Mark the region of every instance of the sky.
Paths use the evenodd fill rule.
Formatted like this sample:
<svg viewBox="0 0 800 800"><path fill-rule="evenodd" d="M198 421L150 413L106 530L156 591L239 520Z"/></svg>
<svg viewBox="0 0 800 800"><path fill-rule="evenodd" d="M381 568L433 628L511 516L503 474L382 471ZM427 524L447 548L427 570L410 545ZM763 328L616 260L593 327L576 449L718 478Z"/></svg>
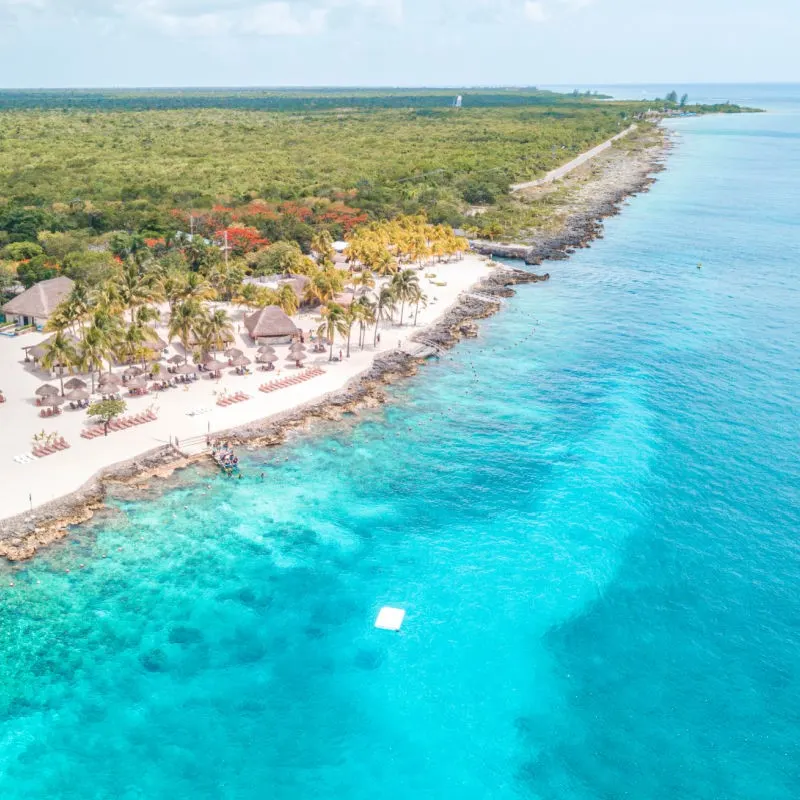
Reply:
<svg viewBox="0 0 800 800"><path fill-rule="evenodd" d="M584 88L615 83L800 82L800 59L796 55L796 36L800 28L799 0L513 0L79 0L0 0L0 84L3 88L144 86L542 86L558 84Z"/></svg>

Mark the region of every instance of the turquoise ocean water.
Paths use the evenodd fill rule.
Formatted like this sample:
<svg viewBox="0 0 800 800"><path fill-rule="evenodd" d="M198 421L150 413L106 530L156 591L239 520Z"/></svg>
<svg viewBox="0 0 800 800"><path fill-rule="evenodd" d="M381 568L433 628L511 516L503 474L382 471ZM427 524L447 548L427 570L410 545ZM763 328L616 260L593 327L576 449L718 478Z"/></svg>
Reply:
<svg viewBox="0 0 800 800"><path fill-rule="evenodd" d="M660 181L607 224L607 237L568 261L549 265L550 283L525 287L469 341L392 392L397 403L245 459L247 478L237 483L193 471L147 501L124 502L28 564L0 567L0 798L43 798L377 798L797 798L800 794L800 289L800 87L729 87L712 91L770 106L771 114L676 121L681 141ZM401 634L378 632L371 624L383 604L398 604L408 611Z"/></svg>

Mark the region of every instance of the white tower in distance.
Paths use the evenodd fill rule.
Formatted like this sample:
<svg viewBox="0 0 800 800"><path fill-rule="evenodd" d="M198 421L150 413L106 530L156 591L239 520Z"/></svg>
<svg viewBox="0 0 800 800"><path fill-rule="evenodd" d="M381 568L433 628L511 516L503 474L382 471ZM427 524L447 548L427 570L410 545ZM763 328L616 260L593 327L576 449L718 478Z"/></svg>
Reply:
<svg viewBox="0 0 800 800"><path fill-rule="evenodd" d="M454 103L454 107L460 109L462 106L462 96L460 95L455 99Z"/></svg>

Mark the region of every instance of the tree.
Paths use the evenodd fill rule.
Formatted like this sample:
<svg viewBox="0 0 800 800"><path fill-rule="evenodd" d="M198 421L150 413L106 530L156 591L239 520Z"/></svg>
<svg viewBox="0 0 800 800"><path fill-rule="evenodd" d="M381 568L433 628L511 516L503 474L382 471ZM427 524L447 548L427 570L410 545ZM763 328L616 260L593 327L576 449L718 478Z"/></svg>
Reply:
<svg viewBox="0 0 800 800"><path fill-rule="evenodd" d="M299 308L299 300L295 291L290 285L284 283L277 291L277 300L276 304L289 316L296 314Z"/></svg>
<svg viewBox="0 0 800 800"><path fill-rule="evenodd" d="M324 322L318 328L317 335L327 337L330 342L330 348L329 361L333 361L333 348L335 336L338 332L341 336L346 336L350 328L347 323L345 311L339 304L331 303L322 308L321 313Z"/></svg>
<svg viewBox="0 0 800 800"><path fill-rule="evenodd" d="M233 328L226 312L222 309L216 309L205 316L197 323L197 335L201 345L201 349L206 353L224 349L226 342L233 340Z"/></svg>
<svg viewBox="0 0 800 800"><path fill-rule="evenodd" d="M41 245L33 242L23 241L9 244L4 247L0 253L0 257L7 260L16 261L26 261L43 255L44 251Z"/></svg>
<svg viewBox="0 0 800 800"><path fill-rule="evenodd" d="M47 369L51 370L57 367L59 371L59 375L61 387L61 395L64 395L63 375L65 366L70 368L78 362L78 354L74 344L67 334L62 331L57 333L44 345L44 353L42 357L42 363Z"/></svg>
<svg viewBox="0 0 800 800"><path fill-rule="evenodd" d="M188 352L191 337L203 319L203 308L198 300L191 298L178 304L171 313L168 331L169 340L178 337L184 348Z"/></svg>
<svg viewBox="0 0 800 800"><path fill-rule="evenodd" d="M422 291L418 284L416 284L411 288L409 301L415 303L414 326L417 326L417 318L420 305L426 308L428 297Z"/></svg>
<svg viewBox="0 0 800 800"><path fill-rule="evenodd" d="M416 297L416 292L419 288L419 280L417 275L413 269L405 269L395 274L390 285L394 297L401 302L400 321L402 327L405 304Z"/></svg>
<svg viewBox="0 0 800 800"><path fill-rule="evenodd" d="M92 392L93 394L95 389L95 372L101 372L103 361L110 351L110 347L105 341L101 330L93 325L84 331L78 353L79 357L78 362L81 368L86 370L90 373Z"/></svg>
<svg viewBox="0 0 800 800"><path fill-rule="evenodd" d="M64 256L62 273L77 282L93 288L98 287L104 282L117 266L117 263L109 252L81 251L83 252L69 252Z"/></svg>
<svg viewBox="0 0 800 800"><path fill-rule="evenodd" d="M41 281L47 280L58 276L58 271L48 264L44 256L39 256L30 261L21 263L17 268L17 277L26 289Z"/></svg>
<svg viewBox="0 0 800 800"><path fill-rule="evenodd" d="M681 98L680 103L680 107L683 108L687 105L688 98L688 94L684 93Z"/></svg>
<svg viewBox="0 0 800 800"><path fill-rule="evenodd" d="M311 303L326 304L344 290L344 276L342 271L332 267L315 271L310 277L309 282L304 289L304 301Z"/></svg>
<svg viewBox="0 0 800 800"><path fill-rule="evenodd" d="M379 326L382 320L392 320L394 311L396 307L396 298L391 288L387 286L383 286L378 294L375 313L375 325L373 346L376 346Z"/></svg>
<svg viewBox="0 0 800 800"><path fill-rule="evenodd" d="M670 103L676 104L678 101L678 97L677 92L673 90L666 95L666 101Z"/></svg>
<svg viewBox="0 0 800 800"><path fill-rule="evenodd" d="M347 332L346 343L346 357L350 358L350 347L352 328L358 318L358 311L353 308L353 302L350 305L344 308L343 321L346 327Z"/></svg>
<svg viewBox="0 0 800 800"><path fill-rule="evenodd" d="M111 370L113 357L118 348L119 342L122 337L122 324L119 317L110 311L108 307L101 304L96 307L91 317L89 330L95 329L97 346L102 350L104 358L108 361L109 373Z"/></svg>
<svg viewBox="0 0 800 800"><path fill-rule="evenodd" d="M256 254L252 261L253 267L253 274L260 275L291 273L296 272L303 267L304 256L297 242L278 241Z"/></svg>
<svg viewBox="0 0 800 800"><path fill-rule="evenodd" d="M359 336L359 346L363 350L365 343L365 338L367 326L375 322L375 303L367 297L364 296L354 301L351 306L360 327Z"/></svg>
<svg viewBox="0 0 800 800"><path fill-rule="evenodd" d="M100 419L104 425L104 433L107 437L108 432L108 428L111 421L125 412L127 406L124 400L109 399L95 402L88 408L87 413L88 416Z"/></svg>
<svg viewBox="0 0 800 800"><path fill-rule="evenodd" d="M354 288L361 288L361 297L365 296L368 289L373 289L375 286L375 278L372 272L365 267L361 272L353 276L352 281Z"/></svg>
<svg viewBox="0 0 800 800"><path fill-rule="evenodd" d="M327 229L323 229L314 234L311 240L311 249L317 256L318 262L332 262L335 254L333 246L333 238Z"/></svg>

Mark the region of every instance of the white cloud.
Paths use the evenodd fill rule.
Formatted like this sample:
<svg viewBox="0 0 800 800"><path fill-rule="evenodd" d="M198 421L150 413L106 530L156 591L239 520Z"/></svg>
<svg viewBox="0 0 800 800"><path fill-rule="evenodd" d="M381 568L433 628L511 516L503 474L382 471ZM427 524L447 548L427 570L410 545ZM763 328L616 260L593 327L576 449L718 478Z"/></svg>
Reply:
<svg viewBox="0 0 800 800"><path fill-rule="evenodd" d="M242 32L254 35L272 36L289 35L298 36L319 33L324 29L328 12L327 8L311 8L305 15L295 15L288 2L266 2L247 11L242 14Z"/></svg>
<svg viewBox="0 0 800 800"><path fill-rule="evenodd" d="M523 9L524 15L527 20L538 23L545 21L548 17L544 4L536 0L526 0Z"/></svg>
<svg viewBox="0 0 800 800"><path fill-rule="evenodd" d="M381 19L395 25L403 21L403 0L110 0L0 0L0 20L7 14L13 19L25 18L31 21L42 16L42 21L55 24L59 19L80 22L95 22L102 20L109 24L136 24L167 35L184 38L194 37L251 36L303 36L317 34L325 30L331 11L357 18Z"/></svg>

